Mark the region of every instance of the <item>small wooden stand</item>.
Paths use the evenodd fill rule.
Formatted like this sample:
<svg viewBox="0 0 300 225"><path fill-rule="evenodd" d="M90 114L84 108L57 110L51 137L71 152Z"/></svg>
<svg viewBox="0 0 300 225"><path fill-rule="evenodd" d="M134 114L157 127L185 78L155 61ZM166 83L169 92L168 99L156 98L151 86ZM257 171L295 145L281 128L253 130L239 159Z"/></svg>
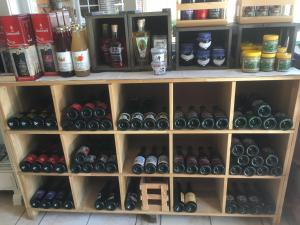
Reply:
<svg viewBox="0 0 300 225"><path fill-rule="evenodd" d="M149 211L158 211L167 212L169 211L168 200L169 202L168 193L169 187L168 189L168 184L164 183L157 183L159 182L153 183L146 183L146 179L141 179L140 187L141 193L142 206L142 210ZM162 201L161 202L160 204L151 203L151 199L152 200ZM149 194L152 193L156 192L160 194Z"/></svg>

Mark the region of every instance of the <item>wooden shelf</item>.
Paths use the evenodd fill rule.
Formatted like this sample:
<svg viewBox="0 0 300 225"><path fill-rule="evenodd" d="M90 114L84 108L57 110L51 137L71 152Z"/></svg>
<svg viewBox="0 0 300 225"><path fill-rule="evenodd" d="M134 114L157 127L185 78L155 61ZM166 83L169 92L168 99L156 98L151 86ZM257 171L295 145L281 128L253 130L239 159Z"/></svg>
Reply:
<svg viewBox="0 0 300 225"><path fill-rule="evenodd" d="M38 81L22 82L0 82L0 123L9 156L16 173L18 183L21 189L28 214L31 218L36 217L39 211L127 214L152 214L202 216L244 217L269 218L273 220L273 225L278 225L281 214L299 124L300 112L300 70L292 69L286 73L277 72L250 74L242 73L238 70L180 71L172 71L163 76L153 76L152 72L139 72L127 73L121 72L92 74L88 77L74 77L70 78L52 77L42 77ZM279 177L267 176L256 176L250 177L229 175L231 137L245 134L262 138L266 143L270 143L278 153L283 167L283 175ZM285 131L277 130L235 130L231 127L237 96L244 92L251 94L254 90L266 98L277 109L286 113L293 119L294 123L292 130ZM106 131L63 131L60 126L61 110L72 102L82 98L83 88L92 98L98 98L104 90L109 96L108 102L111 108L114 130ZM116 123L119 115L126 103L126 97L139 96L144 97L152 93L157 97L159 107L166 106L169 114L170 129L164 131L156 130L120 131L116 129ZM269 190L277 207L275 215L254 215L226 214L225 209L227 189L230 183L237 180L243 180L251 182L260 182ZM128 181L134 177L146 177L161 178L169 183L169 212L151 211L144 211L139 207L132 211L125 211L124 204ZM173 173L173 158L177 144L198 146L202 145L213 146L221 156L225 165L225 175L177 174ZM115 149L119 171L115 173L82 173L76 174L70 172L72 152L82 143L106 141L106 137L115 144ZM229 119L229 128L225 130L173 130L173 114L176 106L181 104L184 108L191 104L198 105L206 104L210 105L217 104L225 111ZM24 173L19 170L19 163L37 144L41 144L46 140L53 140L61 145L66 161L68 172L63 174L49 173ZM37 99L38 94L44 96L49 104L53 105L59 126L58 130L9 130L6 124L7 118L33 104ZM74 200L75 209L33 209L29 203L30 199L39 186L44 183L46 179L55 179L63 176L70 184ZM131 172L131 163L142 145L150 147L154 145L168 147L170 172L166 174L144 174L136 175ZM173 213L174 187L177 181L184 183L188 181L195 185L198 203L197 213ZM114 211L97 211L93 205L98 192L107 179L115 179L118 183L121 201L120 208Z"/></svg>

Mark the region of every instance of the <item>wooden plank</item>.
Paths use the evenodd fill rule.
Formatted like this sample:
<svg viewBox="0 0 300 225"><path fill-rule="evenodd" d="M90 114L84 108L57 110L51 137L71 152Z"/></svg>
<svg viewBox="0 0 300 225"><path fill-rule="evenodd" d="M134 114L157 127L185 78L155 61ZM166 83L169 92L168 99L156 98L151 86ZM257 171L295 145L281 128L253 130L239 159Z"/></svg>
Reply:
<svg viewBox="0 0 300 225"><path fill-rule="evenodd" d="M209 20L177 20L176 23L176 27L189 27L206 26L213 26L226 25L228 23L226 19L213 19Z"/></svg>
<svg viewBox="0 0 300 225"><path fill-rule="evenodd" d="M272 23L289 23L293 21L293 16L268 16L262 17L258 16L256 17L238 17L238 23L243 24L255 24Z"/></svg>
<svg viewBox="0 0 300 225"><path fill-rule="evenodd" d="M214 9L218 8L225 9L227 8L227 4L228 4L226 0L225 1L219 2L211 2L195 3L177 4L176 6L176 10L191 10L208 9Z"/></svg>

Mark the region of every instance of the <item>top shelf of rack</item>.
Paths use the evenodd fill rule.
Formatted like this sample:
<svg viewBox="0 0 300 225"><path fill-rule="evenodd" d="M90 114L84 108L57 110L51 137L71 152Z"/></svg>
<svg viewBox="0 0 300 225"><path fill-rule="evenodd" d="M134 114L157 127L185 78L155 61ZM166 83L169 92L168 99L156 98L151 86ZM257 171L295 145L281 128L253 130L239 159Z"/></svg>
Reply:
<svg viewBox="0 0 300 225"><path fill-rule="evenodd" d="M0 85L35 86L61 84L71 85L103 83L103 84L116 83L158 83L181 82L207 82L230 81L244 81L267 80L296 80L300 79L300 69L292 68L287 72L275 72L277 71L270 72L248 73L244 73L239 69L218 70L180 71L169 71L166 75L158 76L153 75L153 72L148 71L144 72L113 72L93 73L87 77L72 77L68 78L56 77L43 77L35 81L19 82L0 82Z"/></svg>

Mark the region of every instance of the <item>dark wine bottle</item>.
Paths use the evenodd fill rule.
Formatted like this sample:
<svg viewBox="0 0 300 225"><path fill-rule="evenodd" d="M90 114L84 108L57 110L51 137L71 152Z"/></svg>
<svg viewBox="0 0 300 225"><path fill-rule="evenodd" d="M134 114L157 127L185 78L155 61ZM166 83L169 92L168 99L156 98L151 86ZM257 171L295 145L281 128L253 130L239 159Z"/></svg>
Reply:
<svg viewBox="0 0 300 225"><path fill-rule="evenodd" d="M20 162L19 166L21 170L21 171L26 172L30 172L32 171L32 167L33 163L37 160L38 157L35 152L34 154L33 152L31 153L30 153Z"/></svg>
<svg viewBox="0 0 300 225"><path fill-rule="evenodd" d="M277 128L277 122L275 118L276 117L270 116L268 117L263 119L262 126L265 130L272 130Z"/></svg>
<svg viewBox="0 0 300 225"><path fill-rule="evenodd" d="M118 130L122 130L122 131L130 129L131 125L131 115L127 113L121 113L118 119L117 124Z"/></svg>
<svg viewBox="0 0 300 225"><path fill-rule="evenodd" d="M182 146L176 146L176 151L175 149L176 155L175 153L174 158L173 167L174 173L181 173L185 172L185 160L184 155L182 151Z"/></svg>
<svg viewBox="0 0 300 225"><path fill-rule="evenodd" d="M236 201L239 207L238 208L238 213L243 214L248 214L250 210L250 208L244 183L238 182L234 185L236 192Z"/></svg>
<svg viewBox="0 0 300 225"><path fill-rule="evenodd" d="M41 203L47 192L47 191L45 187L40 187L35 193L32 197L30 201L30 205L34 208L40 208L41 204Z"/></svg>
<svg viewBox="0 0 300 225"><path fill-rule="evenodd" d="M60 159L58 155L54 154L52 155L51 155L43 165L42 168L43 166L43 170L44 172L48 172L49 173L54 172L54 168L57 163L58 163L59 159Z"/></svg>
<svg viewBox="0 0 300 225"><path fill-rule="evenodd" d="M235 111L234 113L233 124L233 128L236 129L245 129L247 126L248 122L246 116L240 111Z"/></svg>
<svg viewBox="0 0 300 225"><path fill-rule="evenodd" d="M65 109L64 112L64 117L69 120L77 120L80 116L80 114L82 107L80 104L76 103L73 104Z"/></svg>
<svg viewBox="0 0 300 225"><path fill-rule="evenodd" d="M212 152L210 162L211 160L212 172L213 174L217 175L224 174L225 172L225 167L223 161L221 157L217 152L213 152L211 148L211 151L209 152Z"/></svg>
<svg viewBox="0 0 300 225"><path fill-rule="evenodd" d="M95 107L94 103L90 102L89 102L85 104L84 104L80 111L80 114L83 119L87 120L92 118L94 114Z"/></svg>
<svg viewBox="0 0 300 225"><path fill-rule="evenodd" d="M168 147L164 146L162 147L162 151L158 158L157 171L159 173L168 173L169 171L169 160L167 148Z"/></svg>
<svg viewBox="0 0 300 225"><path fill-rule="evenodd" d="M24 114L25 113L21 113L14 116L11 116L7 121L7 126L11 129L20 129L21 127L20 120L22 116L23 118Z"/></svg>
<svg viewBox="0 0 300 225"><path fill-rule="evenodd" d="M261 156L260 155L253 157L251 160L251 165L255 167L256 168L260 167L264 165L264 158Z"/></svg>
<svg viewBox="0 0 300 225"><path fill-rule="evenodd" d="M100 153L97 157L94 167L96 172L104 172L105 170L108 159L108 155L104 152Z"/></svg>
<svg viewBox="0 0 300 225"><path fill-rule="evenodd" d="M101 124L98 120L94 119L92 119L88 121L86 127L87 125L87 129L91 131L95 131L100 129Z"/></svg>
<svg viewBox="0 0 300 225"><path fill-rule="evenodd" d="M176 183L176 188L174 190L174 204L173 208L175 212L181 212L183 211L185 206L184 203L184 194L182 190L181 185L180 183Z"/></svg>
<svg viewBox="0 0 300 225"><path fill-rule="evenodd" d="M255 175L256 173L256 168L252 166L249 165L245 167L244 170L243 174L246 176L250 177L251 176Z"/></svg>
<svg viewBox="0 0 300 225"><path fill-rule="evenodd" d="M273 176L281 176L283 172L283 170L282 166L278 165L277 166L271 167L270 170L270 175Z"/></svg>
<svg viewBox="0 0 300 225"><path fill-rule="evenodd" d="M47 161L48 160L48 156L45 154L41 154L35 161L34 163L33 161L32 167L32 171L35 172L41 172L44 165Z"/></svg>
<svg viewBox="0 0 300 225"><path fill-rule="evenodd" d="M215 128L220 130L227 129L228 127L228 118L225 113L221 109L216 106L214 107L213 107L215 123Z"/></svg>
<svg viewBox="0 0 300 225"><path fill-rule="evenodd" d="M190 106L187 114L187 128L190 129L198 129L200 126L200 122L198 114L194 106Z"/></svg>
<svg viewBox="0 0 300 225"><path fill-rule="evenodd" d="M27 113L22 117L20 119L20 127L23 129L31 129L35 128L33 126L33 121L34 117L38 114L37 113L35 110L31 110L31 111Z"/></svg>
<svg viewBox="0 0 300 225"><path fill-rule="evenodd" d="M69 131L71 130L75 130L76 128L75 129L75 125L74 121L63 119L61 122L62 129L65 130Z"/></svg>
<svg viewBox="0 0 300 225"><path fill-rule="evenodd" d="M164 108L163 111L157 114L156 119L156 126L158 130L167 130L169 127L169 121L168 114Z"/></svg>
<svg viewBox="0 0 300 225"><path fill-rule="evenodd" d="M229 214L232 214L237 213L238 209L238 207L235 197L235 192L231 189L233 188L229 189L228 194L227 192L226 203L226 207L225 212Z"/></svg>
<svg viewBox="0 0 300 225"><path fill-rule="evenodd" d="M144 115L143 114L139 112L136 112L132 114L131 117L131 128L135 130L139 130L143 128Z"/></svg>
<svg viewBox="0 0 300 225"><path fill-rule="evenodd" d="M111 181L106 182L105 184L99 192L96 198L95 205L95 209L98 210L103 210L105 207L106 200L108 197L108 195L113 184Z"/></svg>
<svg viewBox="0 0 300 225"><path fill-rule="evenodd" d="M239 138L233 137L232 140L231 147L231 151L232 155L237 156L237 157L243 155L245 153L245 149L243 144L241 142Z"/></svg>
<svg viewBox="0 0 300 225"><path fill-rule="evenodd" d="M120 198L119 191L117 183L115 183L110 187L105 204L105 208L110 211L112 211L118 208L120 203Z"/></svg>
<svg viewBox="0 0 300 225"><path fill-rule="evenodd" d="M74 173L78 173L82 172L82 164L80 163L72 162L71 168L71 172Z"/></svg>
<svg viewBox="0 0 300 225"><path fill-rule="evenodd" d="M248 127L251 129L260 129L262 125L262 120L259 116L255 115L252 111L247 111L246 113L246 117L248 121Z"/></svg>
<svg viewBox="0 0 300 225"><path fill-rule="evenodd" d="M87 128L87 122L81 119L77 119L79 120L75 120L74 123L74 129L77 130L81 131L82 130L86 130Z"/></svg>
<svg viewBox="0 0 300 225"><path fill-rule="evenodd" d="M250 163L250 159L248 155L242 155L238 157L237 156L237 161L236 163L241 166L243 167L248 165Z"/></svg>
<svg viewBox="0 0 300 225"><path fill-rule="evenodd" d="M53 112L50 112L45 119L45 128L48 129L52 129L50 130L57 129L57 121Z"/></svg>
<svg viewBox="0 0 300 225"><path fill-rule="evenodd" d="M268 147L264 147L263 149L262 147L262 151L261 149L263 155L265 159L265 164L270 167L274 167L278 165L279 163L279 158L277 154L276 154L272 148Z"/></svg>
<svg viewBox="0 0 300 225"><path fill-rule="evenodd" d="M144 114L144 120L143 127L147 130L151 130L155 129L156 125L156 116L158 116L154 113L152 112L148 112Z"/></svg>
<svg viewBox="0 0 300 225"><path fill-rule="evenodd" d="M108 159L106 164L105 171L108 173L114 173L118 171L118 168L116 154L112 153L111 153Z"/></svg>
<svg viewBox="0 0 300 225"><path fill-rule="evenodd" d="M232 164L230 168L230 175L241 175L243 171L243 169L240 165L236 164Z"/></svg>
<svg viewBox="0 0 300 225"><path fill-rule="evenodd" d="M138 154L135 158L132 166L132 172L135 174L141 174L144 170L146 158L145 157L146 152L146 148L147 147L143 146Z"/></svg>
<svg viewBox="0 0 300 225"><path fill-rule="evenodd" d="M85 146L82 146L76 150L73 157L74 162L78 163L82 163L84 162L86 157L91 153L91 149L89 147Z"/></svg>
<svg viewBox="0 0 300 225"><path fill-rule="evenodd" d="M64 156L61 156L57 163L56 163L54 167L54 171L58 173L63 173L67 171L66 163L65 158Z"/></svg>
<svg viewBox="0 0 300 225"><path fill-rule="evenodd" d="M269 167L268 167L265 165L262 166L257 168L256 169L256 174L259 176L264 176L269 175Z"/></svg>
<svg viewBox="0 0 300 225"><path fill-rule="evenodd" d="M94 165L96 161L96 155L92 154L90 154L86 156L82 165L82 172L87 173L92 173L90 172L94 171Z"/></svg>
<svg viewBox="0 0 300 225"><path fill-rule="evenodd" d="M94 117L98 119L99 119L103 118L106 114L108 109L108 106L105 102L97 101L95 102L94 103L95 106L94 111Z"/></svg>
<svg viewBox="0 0 300 225"><path fill-rule="evenodd" d="M204 149L200 147L199 149L198 162L199 173L202 175L207 175L211 173L212 171L212 166L207 153L202 150Z"/></svg>
<svg viewBox="0 0 300 225"><path fill-rule="evenodd" d="M154 146L151 151L149 155L147 157L145 163L145 169L144 167L145 173L150 174L152 174L156 172L158 159L157 158L156 152L157 152L156 146Z"/></svg>
<svg viewBox="0 0 300 225"><path fill-rule="evenodd" d="M184 199L185 211L191 213L195 212L197 209L197 204L196 195L191 186L191 183L188 183L187 186L186 193L185 191Z"/></svg>
<svg viewBox="0 0 300 225"><path fill-rule="evenodd" d="M187 121L185 117L184 113L181 107L179 106L177 106L174 113L174 129L185 129L187 125Z"/></svg>
<svg viewBox="0 0 300 225"><path fill-rule="evenodd" d="M62 190L58 191L55 197L52 202L52 206L53 208L58 209L63 208L64 201L67 195L67 190L63 189L60 189Z"/></svg>
<svg viewBox="0 0 300 225"><path fill-rule="evenodd" d="M243 137L242 142L246 150L246 154L250 157L252 157L257 156L260 152L260 150L258 146L254 140L255 139L249 138L244 138Z"/></svg>
<svg viewBox="0 0 300 225"><path fill-rule="evenodd" d="M200 117L201 123L200 127L203 129L213 129L215 125L215 120L213 115L210 111L209 113L204 106L201 106L200 109Z"/></svg>
<svg viewBox="0 0 300 225"><path fill-rule="evenodd" d="M70 191L67 195L67 196L64 201L64 208L67 209L73 209L74 207L74 203L73 199L72 194Z"/></svg>
<svg viewBox="0 0 300 225"><path fill-rule="evenodd" d="M250 214L256 214L254 215L262 214L263 212L263 205L259 194L257 189L255 188L253 183L248 183L247 185L248 199L250 207Z"/></svg>
<svg viewBox="0 0 300 225"><path fill-rule="evenodd" d="M276 113L274 116L276 120L278 125L278 129L283 130L288 130L292 128L293 126L293 120L286 115L287 114L281 113Z"/></svg>
<svg viewBox="0 0 300 225"><path fill-rule="evenodd" d="M112 122L112 118L111 113L107 113L105 117L103 118L102 119L100 125L101 130L112 130L113 127Z"/></svg>
<svg viewBox="0 0 300 225"><path fill-rule="evenodd" d="M264 117L262 118L269 117L271 115L272 111L272 109L270 105L266 102L264 100L253 97L250 97L252 103L251 104L252 109L254 113L260 117Z"/></svg>
<svg viewBox="0 0 300 225"><path fill-rule="evenodd" d="M33 117L32 121L33 129L44 129L45 127L45 121L48 115L47 111L43 111L38 113Z"/></svg>
<svg viewBox="0 0 300 225"><path fill-rule="evenodd" d="M125 199L125 201L124 205L126 210L134 210L136 207L140 198L140 192L139 188L140 182L140 178L132 178L129 184Z"/></svg>
<svg viewBox="0 0 300 225"><path fill-rule="evenodd" d="M191 174L197 173L198 171L198 164L197 159L193 152L193 148L192 146L188 146L187 153L188 151L186 158L186 173Z"/></svg>
<svg viewBox="0 0 300 225"><path fill-rule="evenodd" d="M45 209L49 209L52 205L53 201L57 194L57 188L50 188L47 193L42 200L41 205L41 207Z"/></svg>

